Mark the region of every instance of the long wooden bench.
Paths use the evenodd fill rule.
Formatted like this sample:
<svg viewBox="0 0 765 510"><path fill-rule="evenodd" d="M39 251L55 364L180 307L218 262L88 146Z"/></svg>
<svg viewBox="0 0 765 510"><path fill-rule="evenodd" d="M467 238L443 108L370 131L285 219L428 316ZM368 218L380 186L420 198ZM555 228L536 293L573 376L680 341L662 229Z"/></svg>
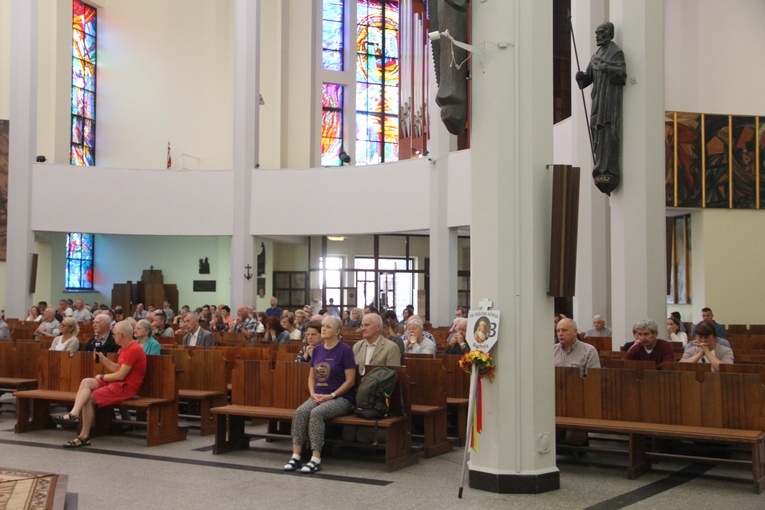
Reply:
<svg viewBox="0 0 765 510"><path fill-rule="evenodd" d="M450 440L458 446L464 446L467 439L467 418L470 384L470 377L459 365L459 361L462 356L456 355L447 354L439 356L446 370L446 376L445 385L447 400L447 408L449 415L451 415L450 423L452 423L456 432L456 436L450 436Z"/></svg>
<svg viewBox="0 0 765 510"><path fill-rule="evenodd" d="M147 446L153 446L186 439L187 429L178 426L178 391L175 367L171 356L148 356L146 375L137 397L112 406L97 409L95 421L91 431L91 436L108 435L113 423L146 426ZM92 353L76 352L71 358L67 352L43 351L40 355L40 373L38 381L38 389L14 392L17 399L17 415L16 432L21 433L53 427L51 419L51 404L73 404L81 380L104 372L103 365L94 363ZM141 416L145 416L145 420L127 421L113 419L115 407L133 409Z"/></svg>
<svg viewBox="0 0 765 510"><path fill-rule="evenodd" d="M206 350L202 349L174 348L176 349L163 349L161 353L171 355L177 371L177 379L180 405L186 405L186 417L198 417L200 421L200 435L209 435L215 433L215 426L210 408L226 405L227 394L226 371L226 363L223 350L219 349Z"/></svg>
<svg viewBox="0 0 765 510"><path fill-rule="evenodd" d="M269 431L274 431L278 422L291 422L296 408L309 397L307 383L309 367L306 363L261 361L240 359L235 361L232 373L232 386L231 405L213 408L212 412L216 420L216 428L214 454L221 454L236 449L247 449L252 435L245 434L245 423L254 419L269 420ZM391 401L391 416L376 422L351 415L335 418L327 422L328 426L378 427L386 432L386 441L378 446L328 439L327 444L341 443L345 445L384 448L386 469L393 471L415 463L419 460L411 447L409 388L409 379L404 367L395 367L399 375L399 382Z"/></svg>
<svg viewBox="0 0 765 510"><path fill-rule="evenodd" d="M423 448L427 458L452 451L452 444L448 441L447 427L446 369L440 359L432 359L410 358L406 357L404 362L412 384L411 392L412 412L413 417L423 420Z"/></svg>
<svg viewBox="0 0 765 510"><path fill-rule="evenodd" d="M590 369L583 379L578 368L556 367L556 425L558 429L625 435L628 439L628 478L635 478L649 470L652 462L664 459L681 459L704 463L745 465L751 468L754 493L761 493L765 487L765 416L762 411L765 400L765 389L758 373L706 373L699 371L668 371L625 369ZM746 445L751 451L751 460L726 459L694 454L690 452L668 452L663 440L690 441L708 441L732 445ZM605 453L619 452L600 448Z"/></svg>
<svg viewBox="0 0 765 510"><path fill-rule="evenodd" d="M26 342L0 341L0 395L7 392L35 389L38 384L38 373L39 357L41 350L39 343L33 341Z"/></svg>

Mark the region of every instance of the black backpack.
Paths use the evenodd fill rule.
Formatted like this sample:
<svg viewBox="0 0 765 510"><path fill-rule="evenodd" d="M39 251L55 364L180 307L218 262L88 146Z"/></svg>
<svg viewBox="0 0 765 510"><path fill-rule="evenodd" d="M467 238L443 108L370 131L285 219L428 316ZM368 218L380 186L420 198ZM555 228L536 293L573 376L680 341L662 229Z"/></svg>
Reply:
<svg viewBox="0 0 765 510"><path fill-rule="evenodd" d="M390 400L392 393L396 386L398 379L398 375L396 371L390 368L384 367L376 367L363 377L356 393L356 403L355 414L363 418L378 420L387 416L390 409Z"/></svg>

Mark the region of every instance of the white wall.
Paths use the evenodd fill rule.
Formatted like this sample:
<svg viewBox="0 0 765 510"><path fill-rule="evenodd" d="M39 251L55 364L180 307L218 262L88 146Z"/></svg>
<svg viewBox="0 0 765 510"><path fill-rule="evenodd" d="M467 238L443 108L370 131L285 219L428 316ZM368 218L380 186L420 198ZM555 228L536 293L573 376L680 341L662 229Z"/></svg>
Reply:
<svg viewBox="0 0 765 510"><path fill-rule="evenodd" d="M765 115L765 96L760 92L765 70L761 64L762 55L765 51L765 39L760 35L765 24L765 3L760 0L737 0L733 2L722 2L718 0L665 0L665 102L666 110L724 114Z"/></svg>
<svg viewBox="0 0 765 510"><path fill-rule="evenodd" d="M410 231L429 228L428 210L429 202L427 190L429 185L428 162L425 158L367 167L321 168L301 170L256 170L253 180L253 203L251 221L253 235L359 234ZM305 190L305 194L296 192L297 188Z"/></svg>
<svg viewBox="0 0 765 510"><path fill-rule="evenodd" d="M232 168L233 95L232 80L232 0L209 1L205 0L109 0L104 9L99 9L97 135L97 162L103 166L159 169L165 167L168 139L172 144L172 151L175 158L184 153L200 158L200 169Z"/></svg>
<svg viewBox="0 0 765 510"><path fill-rule="evenodd" d="M34 164L33 171L32 216L31 223L32 229L38 231L82 232L162 235L171 232L177 235L232 235L233 212L231 206L231 197L233 193L233 175L231 171L158 171L95 167L76 167L68 165Z"/></svg>

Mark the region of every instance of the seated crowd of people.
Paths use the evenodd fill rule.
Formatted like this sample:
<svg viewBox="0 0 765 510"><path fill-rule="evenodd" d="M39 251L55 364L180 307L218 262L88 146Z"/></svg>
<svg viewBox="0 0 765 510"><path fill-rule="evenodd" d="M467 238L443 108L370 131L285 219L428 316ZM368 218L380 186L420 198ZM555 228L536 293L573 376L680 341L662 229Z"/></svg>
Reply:
<svg viewBox="0 0 765 510"><path fill-rule="evenodd" d="M718 372L721 364L734 364L734 356L728 340L724 338L725 329L715 321L711 308L705 307L702 311L702 321L693 326L690 336L684 331L685 327L676 315L671 316L665 321L670 340L658 339L659 327L655 321L648 319L641 320L634 324L632 330L634 340L626 343L621 349L627 352L622 359L654 362L657 369L661 370L665 362L700 363L709 363L713 372ZM597 337L610 336L611 332L600 315L596 315L593 320L593 328L581 336L575 321L564 316L555 315L556 341L554 348L555 366L564 366L585 368L597 368L601 366L597 349L582 339ZM680 344L684 350L679 360L676 360L674 343ZM601 334L608 331L608 335Z"/></svg>

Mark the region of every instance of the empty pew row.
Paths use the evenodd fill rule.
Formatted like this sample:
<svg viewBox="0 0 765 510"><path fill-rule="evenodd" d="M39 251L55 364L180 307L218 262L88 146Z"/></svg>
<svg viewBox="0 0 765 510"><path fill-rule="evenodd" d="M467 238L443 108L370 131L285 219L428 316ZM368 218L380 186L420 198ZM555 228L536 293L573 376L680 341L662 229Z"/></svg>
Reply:
<svg viewBox="0 0 765 510"><path fill-rule="evenodd" d="M712 373L693 368L684 371L624 369L589 369L584 379L578 368L556 367L556 427L560 430L569 430L624 435L628 437L628 478L636 478L649 470L652 463L664 459L681 459L704 463L746 465L752 470L753 491L760 494L765 488L765 391L761 373ZM663 445L666 440L713 442L730 445L745 445L751 452L751 460L722 459L688 453L668 453Z"/></svg>

